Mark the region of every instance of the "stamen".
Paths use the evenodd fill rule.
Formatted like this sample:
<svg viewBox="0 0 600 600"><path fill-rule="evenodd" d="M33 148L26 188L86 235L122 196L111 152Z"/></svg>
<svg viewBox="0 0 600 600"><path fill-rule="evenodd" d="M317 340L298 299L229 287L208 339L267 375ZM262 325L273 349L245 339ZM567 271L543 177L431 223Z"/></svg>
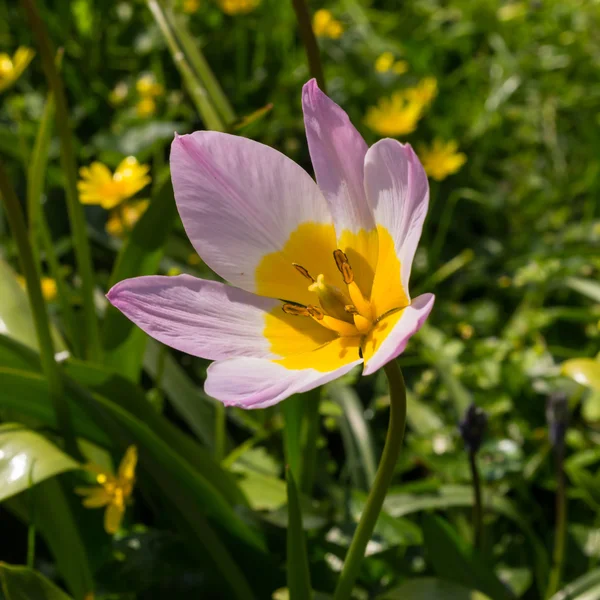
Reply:
<svg viewBox="0 0 600 600"><path fill-rule="evenodd" d="M323 320L324 316L324 314L322 310L317 307L313 305L308 305L307 310L308 315L319 321Z"/></svg>
<svg viewBox="0 0 600 600"><path fill-rule="evenodd" d="M315 280L310 274L307 269L296 263L292 263L292 264L301 275L313 282L315 282Z"/></svg>
<svg viewBox="0 0 600 600"><path fill-rule="evenodd" d="M357 330L362 334L367 334L371 330L372 326L372 322L368 319L359 314L354 314L354 324Z"/></svg>
<svg viewBox="0 0 600 600"><path fill-rule="evenodd" d="M360 289L354 280L354 274L346 254L341 249L336 249L333 253L336 265L342 276L347 286L350 297L357 312L367 319L372 319L372 308L370 303L364 297Z"/></svg>
<svg viewBox="0 0 600 600"><path fill-rule="evenodd" d="M348 285L354 281L354 275L351 267L349 263L347 255L340 249L336 249L333 254L338 269L342 275L344 282Z"/></svg>
<svg viewBox="0 0 600 600"><path fill-rule="evenodd" d="M345 306L344 309L347 313L354 315L358 314L358 311L355 306L350 304Z"/></svg>
<svg viewBox="0 0 600 600"><path fill-rule="evenodd" d="M359 333L355 325L335 318L327 315L323 315L323 316L319 321L320 324L327 328L336 332L343 337L355 337L359 335Z"/></svg>
<svg viewBox="0 0 600 600"><path fill-rule="evenodd" d="M288 303L283 303L282 310L287 314L298 316L311 316L308 308L304 306L296 304Z"/></svg>

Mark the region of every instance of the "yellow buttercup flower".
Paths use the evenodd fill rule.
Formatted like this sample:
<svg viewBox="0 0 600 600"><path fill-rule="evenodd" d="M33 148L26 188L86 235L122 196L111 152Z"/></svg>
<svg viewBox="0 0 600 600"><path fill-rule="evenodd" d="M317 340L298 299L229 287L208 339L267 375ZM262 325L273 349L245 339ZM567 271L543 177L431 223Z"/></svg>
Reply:
<svg viewBox="0 0 600 600"><path fill-rule="evenodd" d="M142 118L147 118L152 116L156 113L157 107L156 103L154 99L150 97L144 97L137 102L136 107L136 111L138 116Z"/></svg>
<svg viewBox="0 0 600 600"><path fill-rule="evenodd" d="M339 39L342 35L344 31L342 23L334 18L331 12L325 9L321 9L316 11L313 17L313 30L316 36L321 37L327 37L331 39Z"/></svg>
<svg viewBox="0 0 600 600"><path fill-rule="evenodd" d="M57 296L57 285L54 279L49 277L43 276L40 280L41 289L43 297L47 302L51 302L55 300ZM26 279L22 276L18 275L17 279L22 288L26 290Z"/></svg>
<svg viewBox="0 0 600 600"><path fill-rule="evenodd" d="M201 5L200 0L183 0L182 7L183 12L187 14L192 14L198 11Z"/></svg>
<svg viewBox="0 0 600 600"><path fill-rule="evenodd" d="M260 0L220 0L219 3L222 10L225 14L231 15L246 14L252 11L260 4Z"/></svg>
<svg viewBox="0 0 600 600"><path fill-rule="evenodd" d="M84 204L99 205L108 210L113 208L134 195L150 183L149 165L140 165L135 157L130 156L122 160L113 174L103 163L95 162L90 165L80 169L81 178L78 183L79 199Z"/></svg>
<svg viewBox="0 0 600 600"><path fill-rule="evenodd" d="M407 99L421 104L425 106L430 104L437 94L437 82L435 78L431 77L426 77L417 86L407 89L405 93Z"/></svg>
<svg viewBox="0 0 600 600"><path fill-rule="evenodd" d="M408 63L403 60L396 61L393 53L388 51L381 54L375 62L375 70L380 73L386 73L391 71L394 73L399 75L405 73L408 69Z"/></svg>
<svg viewBox="0 0 600 600"><path fill-rule="evenodd" d="M445 142L436 138L430 148L422 147L419 152L419 157L425 169L426 173L438 181L444 180L447 176L455 173L463 166L467 159L466 155L457 151L458 147L457 141L451 141Z"/></svg>
<svg viewBox="0 0 600 600"><path fill-rule="evenodd" d="M107 533L114 534L119 530L125 511L127 502L132 494L135 481L135 471L138 457L136 447L132 445L128 447L121 462L116 476L96 465L86 465L85 469L94 474L97 486L92 487L76 488L75 492L84 497L83 504L86 508L95 508L106 507L104 519L104 528Z"/></svg>
<svg viewBox="0 0 600 600"><path fill-rule="evenodd" d="M149 204L149 200L142 200L125 205L119 206L112 210L105 226L106 232L110 235L119 238L124 237L136 224L146 210Z"/></svg>
<svg viewBox="0 0 600 600"><path fill-rule="evenodd" d="M136 82L136 90L142 98L152 98L160 96L164 94L164 87L159 83L155 79L152 75L142 75Z"/></svg>
<svg viewBox="0 0 600 600"><path fill-rule="evenodd" d="M423 111L423 106L419 103L408 100L403 92L397 92L389 98L381 98L377 105L368 109L365 119L365 124L371 129L381 135L392 137L412 133L416 128Z"/></svg>
<svg viewBox="0 0 600 600"><path fill-rule="evenodd" d="M32 49L23 46L18 48L12 58L6 53L0 53L0 93L12 86L21 75L34 57L35 53Z"/></svg>

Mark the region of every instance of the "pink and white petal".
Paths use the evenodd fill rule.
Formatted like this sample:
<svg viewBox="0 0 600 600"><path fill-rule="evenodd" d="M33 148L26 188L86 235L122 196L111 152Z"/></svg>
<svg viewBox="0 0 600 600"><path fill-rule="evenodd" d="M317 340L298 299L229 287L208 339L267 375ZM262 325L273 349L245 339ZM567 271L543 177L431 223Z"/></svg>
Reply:
<svg viewBox="0 0 600 600"><path fill-rule="evenodd" d="M426 173L418 158L409 144L404 145L393 139L382 139L368 150L365 160L365 186L367 197L373 209L377 226L385 228L393 238L396 254L400 262L401 278L404 291L408 295L410 273L414 257L420 238L429 203L429 187Z"/></svg>
<svg viewBox="0 0 600 600"><path fill-rule="evenodd" d="M368 231L375 228L375 224L372 211L366 197L364 185L364 164L368 146L351 122L345 111L320 90L314 78L304 85L302 97L305 127L312 162L318 184L329 204L339 237L344 230L355 232L361 229Z"/></svg>
<svg viewBox="0 0 600 600"><path fill-rule="evenodd" d="M213 363L209 366L204 390L207 394L229 406L235 406L247 409L267 408L283 400L294 394L308 391L342 376L361 363L362 359L357 359L328 372L318 371L314 369L292 370L269 360L250 358L234 358Z"/></svg>
<svg viewBox="0 0 600 600"><path fill-rule="evenodd" d="M248 292L217 282L200 279L187 275L180 275L175 277L157 276L148 276L129 279L119 282L107 294L109 301L127 317L150 336L169 346L192 355L213 360L242 356L273 357L269 349L270 343L264 336L266 314L279 304L276 300L260 297Z"/></svg>
<svg viewBox="0 0 600 600"><path fill-rule="evenodd" d="M331 223L331 216L325 199L311 177L298 165L274 149L249 139L213 131L203 131L176 137L171 146L171 171L177 206L188 236L199 254L211 269L233 284L248 291L257 291L256 271L261 259L267 254L280 251L293 231L302 223ZM273 272L269 274L275 282L280 274Z"/></svg>
<svg viewBox="0 0 600 600"><path fill-rule="evenodd" d="M410 306L381 320L366 337L363 346L363 353L365 364L363 375L370 375L387 363L398 356L404 351L409 340L422 326L431 312L435 299L433 294L427 293L419 296L413 300Z"/></svg>

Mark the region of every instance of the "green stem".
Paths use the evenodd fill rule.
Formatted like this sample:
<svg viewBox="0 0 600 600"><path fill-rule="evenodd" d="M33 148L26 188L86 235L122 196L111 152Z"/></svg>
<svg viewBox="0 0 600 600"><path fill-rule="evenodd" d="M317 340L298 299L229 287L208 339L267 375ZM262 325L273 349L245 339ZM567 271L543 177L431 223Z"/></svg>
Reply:
<svg viewBox="0 0 600 600"><path fill-rule="evenodd" d="M307 394L306 403L302 425L301 437L303 449L300 473L300 488L303 493L310 497L312 494L316 469L317 449L317 440L319 433L319 427L320 417L319 412L321 387Z"/></svg>
<svg viewBox="0 0 600 600"><path fill-rule="evenodd" d="M170 10L166 8L165 13L168 20L172 23L172 27L175 32L192 68L203 84L215 107L220 114L224 122L229 125L236 121L236 115L229 101L200 49L183 21L175 18Z"/></svg>
<svg viewBox="0 0 600 600"><path fill-rule="evenodd" d="M370 539L394 473L395 468L402 446L406 420L406 388L401 371L396 361L392 361L384 367L389 382L390 398L390 418L385 445L375 479L353 538L334 594L334 600L347 600L351 595L355 581L359 574L360 564L363 559L366 547Z"/></svg>
<svg viewBox="0 0 600 600"><path fill-rule="evenodd" d="M556 529L553 553L553 564L546 593L546 599L551 598L559 589L563 568L566 538L567 514L566 481L563 460L564 449L559 448L556 455L557 469L556 515Z"/></svg>
<svg viewBox="0 0 600 600"><path fill-rule="evenodd" d="M40 350L40 357L42 368L47 380L50 394L53 403L58 425L64 437L67 451L76 458L80 457L76 441L70 413L64 392L62 380L58 365L55 360L54 347L51 336L48 317L42 293L39 276L29 241L25 219L18 199L2 163L0 161L0 195L4 203L7 217L18 251L32 313Z"/></svg>
<svg viewBox="0 0 600 600"><path fill-rule="evenodd" d="M212 103L202 82L191 66L177 38L174 34L163 7L157 0L147 0L147 4L169 48L173 61L181 76L188 92L195 106L207 129L218 131L224 131L225 127L220 117Z"/></svg>
<svg viewBox="0 0 600 600"><path fill-rule="evenodd" d="M314 32L312 26L310 14L305 0L292 0L293 5L296 15L301 38L306 52L310 73L316 80L321 90L326 94L326 85L319 50Z"/></svg>
<svg viewBox="0 0 600 600"><path fill-rule="evenodd" d="M77 166L69 120L69 113L64 86L55 63L55 53L45 25L39 14L35 0L20 0L27 15L33 35L36 39L42 64L48 84L54 95L57 121L57 128L61 142L61 163L66 185L66 199L76 258L81 279L85 335L87 342L87 359L99 362L102 354L100 342L99 328L94 305L94 281L90 250L83 209L78 199L77 184Z"/></svg>
<svg viewBox="0 0 600 600"><path fill-rule="evenodd" d="M469 451L469 461L472 478L472 483L474 494L473 519L474 535L474 545L478 550L482 550L483 544L483 513L482 494L480 477L476 459L476 452L472 451Z"/></svg>

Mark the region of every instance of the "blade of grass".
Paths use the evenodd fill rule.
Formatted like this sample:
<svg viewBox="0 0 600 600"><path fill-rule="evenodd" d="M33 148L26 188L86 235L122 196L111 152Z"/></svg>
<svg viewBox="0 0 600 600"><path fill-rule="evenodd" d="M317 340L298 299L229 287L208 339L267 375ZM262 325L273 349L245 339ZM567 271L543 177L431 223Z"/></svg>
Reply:
<svg viewBox="0 0 600 600"><path fill-rule="evenodd" d="M55 109L53 93L49 91L36 138L27 177L27 202L29 222L29 234L30 240L39 271L41 272L39 240L41 240L50 272L57 285L57 291L63 317L74 354L79 357L83 357L83 351L81 339L77 332L75 316L70 303L67 289L41 203L48 162L48 155Z"/></svg>
<svg viewBox="0 0 600 600"><path fill-rule="evenodd" d="M291 469L288 467L286 471L287 479L288 513L287 546L287 583L290 595L290 600L309 600L313 598L305 537L302 522L302 516L298 494Z"/></svg>
<svg viewBox="0 0 600 600"><path fill-rule="evenodd" d="M86 356L92 361L101 361L101 350L99 330L94 301L94 281L90 250L83 209L78 200L77 185L77 164L74 150L65 90L54 59L56 55L43 20L39 13L35 0L20 0L38 46L43 68L48 84L54 95L56 105L57 127L61 142L61 162L64 175L67 205L79 275L81 279L81 287L84 321L85 339L87 343Z"/></svg>
<svg viewBox="0 0 600 600"><path fill-rule="evenodd" d="M209 98L207 92L202 83L191 67L188 60L171 28L163 7L157 0L147 0L147 4L166 42L176 67L180 74L187 90L200 116L203 120L207 129L219 131L224 131L225 127Z"/></svg>
<svg viewBox="0 0 600 600"><path fill-rule="evenodd" d="M224 122L228 125L236 121L236 115L226 95L223 91L219 83L200 49L196 43L183 19L177 18L170 9L166 9L165 14L168 20L176 34L181 46L187 57L191 66L196 74L201 80L216 109L220 114Z"/></svg>
<svg viewBox="0 0 600 600"><path fill-rule="evenodd" d="M65 399L61 376L55 358L54 344L52 340L46 307L43 299L39 277L27 233L25 221L18 199L2 163L0 161L0 193L5 205L7 217L18 249L23 273L25 277L29 301L31 308L40 350L42 368L47 378L51 397L59 426L68 452L78 459L80 455L74 433L70 412Z"/></svg>

